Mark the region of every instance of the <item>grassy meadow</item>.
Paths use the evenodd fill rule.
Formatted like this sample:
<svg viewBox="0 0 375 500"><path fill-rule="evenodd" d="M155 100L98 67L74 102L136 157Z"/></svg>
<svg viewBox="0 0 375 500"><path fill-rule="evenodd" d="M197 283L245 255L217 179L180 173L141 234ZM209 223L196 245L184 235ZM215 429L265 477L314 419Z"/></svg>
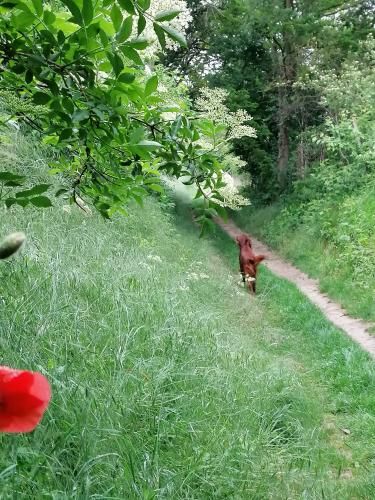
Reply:
<svg viewBox="0 0 375 500"><path fill-rule="evenodd" d="M53 384L53 400L40 426L30 435L0 435L0 498L103 499L371 499L375 497L375 370L373 361L332 325L291 285L261 268L258 297L250 298L238 284L236 245L219 231L200 240L186 206L165 203L163 208L150 198L142 210L134 206L129 217L105 221L96 214L90 217L60 200L50 209L0 208L1 234L23 229L29 240L19 256L0 265L1 358L4 365L41 371ZM19 134L15 134L0 161L20 171L37 166L43 172L44 153Z"/></svg>

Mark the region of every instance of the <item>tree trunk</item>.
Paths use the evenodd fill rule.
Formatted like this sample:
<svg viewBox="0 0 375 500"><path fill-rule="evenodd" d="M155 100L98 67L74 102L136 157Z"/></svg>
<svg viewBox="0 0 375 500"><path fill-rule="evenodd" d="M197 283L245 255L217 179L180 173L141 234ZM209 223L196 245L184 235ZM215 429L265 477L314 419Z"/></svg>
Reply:
<svg viewBox="0 0 375 500"><path fill-rule="evenodd" d="M287 182L288 169L289 153L289 131L286 116L285 109L287 105L284 98L279 96L279 112L278 135L278 149L277 172L277 176L280 188L285 189Z"/></svg>
<svg viewBox="0 0 375 500"><path fill-rule="evenodd" d="M277 172L277 176L280 188L284 190L287 184L288 176L289 148L289 124L291 112L291 106L290 99L296 77L296 65L295 42L293 39L293 35L288 28L282 28L281 37L281 43L277 43L279 51L279 75L280 77L278 99L278 149ZM293 0L284 0L284 9L294 9Z"/></svg>

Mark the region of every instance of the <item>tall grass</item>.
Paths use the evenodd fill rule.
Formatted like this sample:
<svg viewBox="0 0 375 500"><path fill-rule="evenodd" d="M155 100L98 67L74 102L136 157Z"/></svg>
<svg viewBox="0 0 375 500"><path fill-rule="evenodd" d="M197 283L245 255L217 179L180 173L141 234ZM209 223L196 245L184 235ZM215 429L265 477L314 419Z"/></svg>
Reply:
<svg viewBox="0 0 375 500"><path fill-rule="evenodd" d="M43 211L13 207L9 212L1 209L1 234L23 229L29 237L22 255L0 266L0 338L3 365L39 370L46 374L53 384L53 401L41 425L31 435L0 435L0 498L62 498L160 499L374 498L374 366L368 357L332 326L292 286L261 270L258 298L251 298L237 285L236 248L222 233L200 240L183 207L176 213L165 213L150 199L140 213L135 207L128 218L107 222L95 215L88 218L73 206L69 211L62 203ZM28 158L23 158L19 165L27 166Z"/></svg>

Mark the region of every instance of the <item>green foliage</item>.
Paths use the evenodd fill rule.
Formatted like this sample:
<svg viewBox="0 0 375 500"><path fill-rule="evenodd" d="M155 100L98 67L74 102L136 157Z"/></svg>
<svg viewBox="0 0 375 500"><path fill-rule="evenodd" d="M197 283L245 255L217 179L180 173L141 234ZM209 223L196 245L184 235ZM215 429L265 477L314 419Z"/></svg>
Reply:
<svg viewBox="0 0 375 500"><path fill-rule="evenodd" d="M360 49L360 43L373 29L373 10L371 2L316 0L285 1L279 0L238 0L202 2L195 0L188 0L193 14L193 22L188 31L189 53L168 53L167 62L187 74L193 86L192 94L196 95L202 85L208 82L210 86L226 88L230 95L228 102L231 110L244 109L254 117L253 124L257 131L257 138L247 138L236 141L236 153L248 163L245 168L252 177L251 199L256 203L266 204L279 197L282 191L288 192L296 177L303 177L312 164L307 157L306 144L301 141L301 136L308 127L323 123L327 109L321 102L321 89L311 82L324 71L340 73L343 63ZM299 85L300 78L305 78L303 86Z"/></svg>
<svg viewBox="0 0 375 500"><path fill-rule="evenodd" d="M175 105L176 117L172 122L162 120L166 105L157 90L159 81L155 75L146 77L141 51L148 46L147 40L131 36L133 25L139 21L138 32L142 31L142 16L148 16L149 2L122 1L118 3L66 0L62 1L64 8L51 11L50 5L37 2L13 0L0 5L0 57L2 68L0 75L0 88L13 91L18 105L23 102L43 107L43 112L31 118L27 111L22 113L28 124L39 132L44 142L60 152L59 158L52 166L54 172L70 177L70 193L72 200L88 197L104 217L108 218L117 212L125 213L125 207L131 199L140 203L147 193L159 190L161 173L177 176L188 176L192 182L202 183L214 193L220 167L214 151L201 153L196 143L200 135L194 122L192 113ZM185 44L183 36L163 22L178 12L169 12L159 16L154 23L158 35ZM48 206L44 197L29 199L36 206ZM215 203L213 199L205 204L211 215L214 211ZM11 108L5 122L20 114ZM15 203L13 197L7 205Z"/></svg>
<svg viewBox="0 0 375 500"><path fill-rule="evenodd" d="M9 208L14 205L18 205L24 208L28 205L32 205L36 207L47 208L53 205L50 198L45 195L51 185L47 184L35 184L31 189L25 189L24 186L25 181L27 180L25 176L20 175L7 171L0 172L0 203L4 202L6 207Z"/></svg>
<svg viewBox="0 0 375 500"><path fill-rule="evenodd" d="M256 232L311 274L318 277L324 289L340 300L348 310L363 317L375 319L374 299L375 281L375 241L373 235L373 224L375 212L374 198L375 152L374 148L375 120L374 107L368 104L375 100L374 54L375 48L373 36L358 45L358 53L353 55L342 66L340 74L336 74L331 71L320 73L314 81L308 84L317 87L327 114L321 125L308 128L301 137L309 166L304 177L294 182L292 192L276 207L254 213L251 218L253 225L249 230Z"/></svg>
<svg viewBox="0 0 375 500"><path fill-rule="evenodd" d="M29 96L18 97L16 93L8 90L0 89L0 124L6 123L13 119L20 117L31 125L33 120L42 114L48 112L45 107L36 105Z"/></svg>

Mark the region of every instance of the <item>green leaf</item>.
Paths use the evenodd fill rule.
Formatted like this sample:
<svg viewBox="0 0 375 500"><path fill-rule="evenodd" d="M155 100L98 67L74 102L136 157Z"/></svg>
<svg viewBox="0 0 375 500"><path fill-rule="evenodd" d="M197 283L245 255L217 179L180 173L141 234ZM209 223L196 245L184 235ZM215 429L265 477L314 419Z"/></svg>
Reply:
<svg viewBox="0 0 375 500"><path fill-rule="evenodd" d="M62 45L65 41L65 35L63 31L61 30L59 30L57 34L57 39L59 44Z"/></svg>
<svg viewBox="0 0 375 500"><path fill-rule="evenodd" d="M10 0L2 2L1 1L0 7L6 9L12 9L17 5L18 1L19 0Z"/></svg>
<svg viewBox="0 0 375 500"><path fill-rule="evenodd" d="M25 82L28 84L32 82L33 78L33 74L32 70L28 69L25 74Z"/></svg>
<svg viewBox="0 0 375 500"><path fill-rule="evenodd" d="M139 55L137 51L132 48L127 46L122 46L121 49L124 55L129 59L133 61L136 65L143 66L143 62Z"/></svg>
<svg viewBox="0 0 375 500"><path fill-rule="evenodd" d="M124 72L125 73L121 73L118 78L118 81L122 83L129 84L133 83L135 79L135 75L134 73Z"/></svg>
<svg viewBox="0 0 375 500"><path fill-rule="evenodd" d="M160 177L148 177L144 179L143 180L144 184L152 184L159 183Z"/></svg>
<svg viewBox="0 0 375 500"><path fill-rule="evenodd" d="M22 64L16 64L10 68L15 74L20 74L24 73L25 69L25 66Z"/></svg>
<svg viewBox="0 0 375 500"><path fill-rule="evenodd" d="M17 197L15 198L28 198L28 197L44 193L45 192L49 189L50 185L51 184L39 184L41 185L37 185L30 189L22 191L17 192L15 196Z"/></svg>
<svg viewBox="0 0 375 500"><path fill-rule="evenodd" d="M41 56L37 54L30 54L28 57L30 61L37 64L38 65L45 65L45 59Z"/></svg>
<svg viewBox="0 0 375 500"><path fill-rule="evenodd" d="M33 96L33 100L35 103L36 104L40 105L44 105L48 103L51 99L51 97L50 95L43 92L37 91Z"/></svg>
<svg viewBox="0 0 375 500"><path fill-rule="evenodd" d="M201 238L206 233L208 229L209 230L212 232L215 232L216 228L216 226L214 222L211 219L204 217L202 223L200 235Z"/></svg>
<svg viewBox="0 0 375 500"><path fill-rule="evenodd" d="M163 50L165 50L166 46L166 43L165 34L163 30L158 23L153 23L153 25L154 31L157 36L159 43Z"/></svg>
<svg viewBox="0 0 375 500"><path fill-rule="evenodd" d="M137 50L143 50L147 48L149 44L149 41L145 38L135 38L137 39L133 39L128 42L127 41L127 46L129 46Z"/></svg>
<svg viewBox="0 0 375 500"><path fill-rule="evenodd" d="M104 31L102 30L104 29L100 29L99 34L100 39L102 46L104 49L109 45L109 41L108 37Z"/></svg>
<svg viewBox="0 0 375 500"><path fill-rule="evenodd" d="M81 26L83 26L83 21L82 17L81 12L77 3L76 0L61 0L62 3L67 6L73 17L73 22Z"/></svg>
<svg viewBox="0 0 375 500"><path fill-rule="evenodd" d="M160 27L170 38L178 43L183 47L187 48L187 43L186 39L184 35L173 28L169 26L160 24Z"/></svg>
<svg viewBox="0 0 375 500"><path fill-rule="evenodd" d="M138 3L143 10L147 11L149 8L151 4L151 0L138 0Z"/></svg>
<svg viewBox="0 0 375 500"><path fill-rule="evenodd" d="M94 13L92 0L83 0L82 12L82 16L85 24L87 26L90 24L93 19Z"/></svg>
<svg viewBox="0 0 375 500"><path fill-rule="evenodd" d="M105 116L103 112L98 107L94 107L93 109L92 107L92 112L101 119L99 120L105 120Z"/></svg>
<svg viewBox="0 0 375 500"><path fill-rule="evenodd" d="M155 20L160 22L161 21L171 21L181 13L180 9L175 8L173 9L165 10L158 12L155 16Z"/></svg>
<svg viewBox="0 0 375 500"><path fill-rule="evenodd" d="M80 122L88 119L90 115L88 110L86 109L82 109L75 112L74 113L72 117L73 121Z"/></svg>
<svg viewBox="0 0 375 500"><path fill-rule="evenodd" d="M44 208L51 207L53 206L51 201L48 197L44 196L36 196L38 197L31 198L30 201L34 206Z"/></svg>
<svg viewBox="0 0 375 500"><path fill-rule="evenodd" d="M130 14L135 15L136 13L134 5L132 0L118 0L119 5L124 9Z"/></svg>
<svg viewBox="0 0 375 500"><path fill-rule="evenodd" d="M157 90L158 84L158 79L156 75L152 75L147 81L145 87L145 95L148 96L155 92Z"/></svg>
<svg viewBox="0 0 375 500"><path fill-rule="evenodd" d="M45 144L56 145L58 142L58 137L54 135L48 135L43 137L42 142Z"/></svg>
<svg viewBox="0 0 375 500"><path fill-rule="evenodd" d="M20 182L18 181L23 181L27 178L25 176L17 175L19 174L14 174L10 172L0 172L0 181L15 181Z"/></svg>
<svg viewBox="0 0 375 500"><path fill-rule="evenodd" d="M49 10L44 10L43 15L43 19L46 25L51 26L54 22L56 19L56 17L54 13Z"/></svg>
<svg viewBox="0 0 375 500"><path fill-rule="evenodd" d="M227 210L223 207L217 204L215 205L215 209L219 216L226 222L228 219L228 214Z"/></svg>
<svg viewBox="0 0 375 500"><path fill-rule="evenodd" d="M121 11L117 5L115 4L113 4L113 6L111 10L110 15L113 25L116 31L116 32L120 29L121 25L123 19Z"/></svg>
<svg viewBox="0 0 375 500"><path fill-rule="evenodd" d="M161 193L165 192L164 191L163 187L161 185L157 184L149 184L147 187L154 191Z"/></svg>
<svg viewBox="0 0 375 500"><path fill-rule="evenodd" d="M130 194L140 207L144 208L143 198L137 194L133 192L130 193Z"/></svg>
<svg viewBox="0 0 375 500"><path fill-rule="evenodd" d="M65 140L71 137L72 133L72 129L70 128L64 128L59 135L59 137L60 141Z"/></svg>
<svg viewBox="0 0 375 500"><path fill-rule="evenodd" d="M56 19L54 23L53 22L53 27L57 29L58 33L62 31L63 35L67 37L78 30L79 29L77 25L79 23L74 21L74 18L70 18L71 22L67 21L62 17L60 12L60 14L56 14Z"/></svg>
<svg viewBox="0 0 375 500"><path fill-rule="evenodd" d="M33 3L34 9L35 11L38 16L42 16L43 12L43 7L42 0L32 0L32 5Z"/></svg>
<svg viewBox="0 0 375 500"><path fill-rule="evenodd" d="M22 186L22 183L21 183L17 181L8 181L4 183L4 186L11 187L18 187Z"/></svg>
<svg viewBox="0 0 375 500"><path fill-rule="evenodd" d="M130 135L129 139L131 144L136 144L144 137L145 133L145 131L143 127L138 127L134 129Z"/></svg>
<svg viewBox="0 0 375 500"><path fill-rule="evenodd" d="M64 108L69 112L67 113L73 114L74 110L74 105L72 101L67 97L63 97L62 100L62 104Z"/></svg>
<svg viewBox="0 0 375 500"><path fill-rule="evenodd" d="M23 2L19 0L16 3L16 7L21 10L25 12L26 13L31 13L31 11L27 3Z"/></svg>
<svg viewBox="0 0 375 500"><path fill-rule="evenodd" d="M5 204L7 208L9 208L13 205L17 203L17 200L14 198L8 198L6 199L5 200Z"/></svg>
<svg viewBox="0 0 375 500"><path fill-rule="evenodd" d="M48 87L51 91L54 96L59 96L60 92L60 90L58 86L54 80L51 79L47 81L47 85Z"/></svg>
<svg viewBox="0 0 375 500"><path fill-rule="evenodd" d="M146 26L146 21L145 17L141 14L139 14L139 16L137 26L137 32L138 36L143 32Z"/></svg>
<svg viewBox="0 0 375 500"><path fill-rule="evenodd" d="M157 149L158 148L163 146L159 143L159 142L147 140L142 140L135 146L149 150Z"/></svg>
<svg viewBox="0 0 375 500"><path fill-rule="evenodd" d="M10 207L15 204L24 207L29 203L29 200L27 199L18 199L18 200L14 198L8 198L6 199L5 200L5 204L7 208L11 208Z"/></svg>
<svg viewBox="0 0 375 500"><path fill-rule="evenodd" d="M123 22L121 26L120 30L117 35L117 38L118 42L122 43L123 42L129 38L132 32L133 23L133 19L132 16L128 16Z"/></svg>
<svg viewBox="0 0 375 500"><path fill-rule="evenodd" d="M35 21L35 14L33 13L28 9L18 14L13 16L13 23L16 28L19 29L27 28L32 25ZM20 5L17 5L18 8L20 8Z"/></svg>
<svg viewBox="0 0 375 500"><path fill-rule="evenodd" d="M107 54L108 59L111 64L116 75L117 76L119 75L124 68L124 64L121 57L116 53L110 52L105 53Z"/></svg>
<svg viewBox="0 0 375 500"><path fill-rule="evenodd" d="M105 19L101 19L99 22L99 27L100 25L101 30L99 33L99 35L101 39L102 44L104 47L109 44L109 41L105 42L105 37L104 39L103 35L109 37L113 36L116 32L114 28L113 24Z"/></svg>

